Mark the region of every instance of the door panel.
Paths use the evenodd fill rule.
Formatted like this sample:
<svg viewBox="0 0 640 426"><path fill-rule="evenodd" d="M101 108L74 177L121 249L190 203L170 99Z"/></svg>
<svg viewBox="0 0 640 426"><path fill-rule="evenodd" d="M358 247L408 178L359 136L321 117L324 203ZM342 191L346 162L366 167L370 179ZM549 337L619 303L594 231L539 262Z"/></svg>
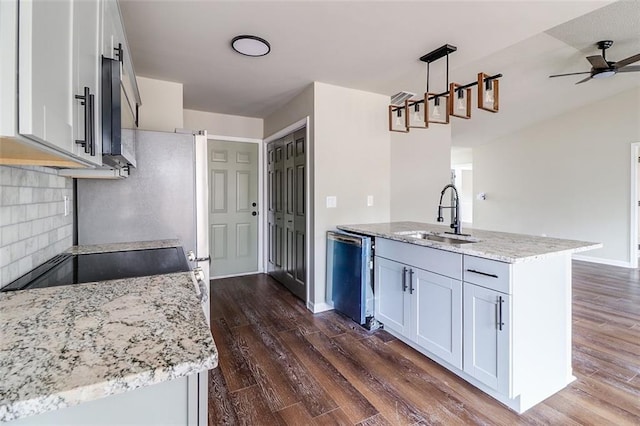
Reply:
<svg viewBox="0 0 640 426"><path fill-rule="evenodd" d="M413 270L416 293L413 298L415 315L416 331L415 339L418 344L449 363L458 368L462 368L462 282L457 280L415 268Z"/></svg>
<svg viewBox="0 0 640 426"><path fill-rule="evenodd" d="M471 284L464 283L464 371L488 386L505 394L509 391L509 335L510 331L509 310L510 297L502 293ZM501 309L503 325L499 327L500 311Z"/></svg>
<svg viewBox="0 0 640 426"><path fill-rule="evenodd" d="M404 265L384 258L375 257L375 317L384 324L385 328L393 330L408 337L410 333L408 325L409 321L409 314L405 300L407 292L405 288L406 270L409 268Z"/></svg>
<svg viewBox="0 0 640 426"><path fill-rule="evenodd" d="M256 272L258 267L258 216L253 214L258 212L258 144L213 140L209 140L209 164L211 184L210 205L212 272L212 277Z"/></svg>
<svg viewBox="0 0 640 426"><path fill-rule="evenodd" d="M306 161L305 157L306 145L306 130L302 129L281 139L269 143L267 149L268 201L269 209L268 226L269 230L268 255L269 262L268 269L269 273L282 283L294 294L306 301L306 266L307 262L306 243Z"/></svg>

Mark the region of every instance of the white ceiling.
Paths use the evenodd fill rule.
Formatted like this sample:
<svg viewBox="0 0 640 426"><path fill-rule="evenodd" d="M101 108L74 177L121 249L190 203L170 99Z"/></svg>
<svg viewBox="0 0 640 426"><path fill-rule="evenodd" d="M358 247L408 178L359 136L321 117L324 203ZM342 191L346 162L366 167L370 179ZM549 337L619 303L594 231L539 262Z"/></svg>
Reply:
<svg viewBox="0 0 640 426"><path fill-rule="evenodd" d="M425 90L425 64L417 60L420 56L446 43L456 45L459 50L450 56L451 80L464 83L474 80L478 71L503 74L499 115L474 110L471 121L457 120L452 124L453 142L459 146L472 146L558 113L640 84L639 74L620 74L609 80L592 81L575 87L573 77L547 79L548 74L589 70L585 55L598 54L592 44L603 38L612 38L617 42L608 52L608 59L618 60L640 51L640 0L625 1L605 6L611 1L367 1L334 2L324 1L256 1L119 0L136 71L139 75L184 83L184 108L264 118L287 102L314 80L389 95L405 89L420 94ZM236 54L230 47L231 39L238 34L254 34L271 42L272 51L267 57L251 58ZM431 88L445 90L444 64L442 60L431 64Z"/></svg>

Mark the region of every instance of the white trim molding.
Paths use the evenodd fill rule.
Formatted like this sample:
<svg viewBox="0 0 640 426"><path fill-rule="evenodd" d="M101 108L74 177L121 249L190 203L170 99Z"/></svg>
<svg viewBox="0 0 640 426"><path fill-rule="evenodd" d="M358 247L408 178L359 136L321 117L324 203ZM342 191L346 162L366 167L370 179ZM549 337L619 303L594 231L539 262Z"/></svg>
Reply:
<svg viewBox="0 0 640 426"><path fill-rule="evenodd" d="M622 267L627 268L636 268L630 263L632 262L627 262L623 261L610 259L595 257L580 255L576 255L572 255L572 259L575 260L601 264L612 266Z"/></svg>
<svg viewBox="0 0 640 426"><path fill-rule="evenodd" d="M328 311L334 309L333 306L328 303L324 302L319 303L315 304L310 301L307 301L307 309L313 313L318 313Z"/></svg>
<svg viewBox="0 0 640 426"><path fill-rule="evenodd" d="M309 118L308 116L280 130L264 139L264 143L266 144L274 140L285 136L291 133L304 127L309 125ZM307 132L307 138L308 136L308 130Z"/></svg>
<svg viewBox="0 0 640 426"><path fill-rule="evenodd" d="M215 276L209 277L211 281L220 279L247 276L256 275L262 273L258 271L253 271L255 272L245 272L241 273L224 275L220 276Z"/></svg>
<svg viewBox="0 0 640 426"><path fill-rule="evenodd" d="M639 223L640 219L639 214L639 207L640 200L638 184L640 176L640 142L631 143L630 192L630 234L629 263L631 268L638 268L638 256L640 255L640 251L638 246L640 243L638 233L639 235Z"/></svg>

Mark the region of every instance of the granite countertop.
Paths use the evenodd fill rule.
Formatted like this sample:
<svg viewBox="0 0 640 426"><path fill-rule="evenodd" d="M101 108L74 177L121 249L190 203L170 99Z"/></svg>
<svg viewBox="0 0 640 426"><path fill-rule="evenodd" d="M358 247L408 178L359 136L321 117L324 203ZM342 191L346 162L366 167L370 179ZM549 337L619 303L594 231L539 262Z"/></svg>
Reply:
<svg viewBox="0 0 640 426"><path fill-rule="evenodd" d="M0 293L0 423L65 407L208 370L217 366L218 354L197 293L192 272L170 274L20 291Z"/></svg>
<svg viewBox="0 0 640 426"><path fill-rule="evenodd" d="M461 231L466 234L480 241L468 244L453 244L414 238L396 233L406 233L412 231L424 231L436 234L441 234L452 230L447 226L413 222L391 222L386 223L347 225L341 225L336 228L346 231L394 240L474 256L510 263L525 262L563 253L567 254L590 250L603 247L601 243L588 242L492 231L467 228Z"/></svg>
<svg viewBox="0 0 640 426"><path fill-rule="evenodd" d="M181 246L180 241L176 239L166 240L144 241L121 243L114 243L90 245L85 245L73 246L66 251L67 253L74 254L87 254L124 251L149 249L177 247Z"/></svg>

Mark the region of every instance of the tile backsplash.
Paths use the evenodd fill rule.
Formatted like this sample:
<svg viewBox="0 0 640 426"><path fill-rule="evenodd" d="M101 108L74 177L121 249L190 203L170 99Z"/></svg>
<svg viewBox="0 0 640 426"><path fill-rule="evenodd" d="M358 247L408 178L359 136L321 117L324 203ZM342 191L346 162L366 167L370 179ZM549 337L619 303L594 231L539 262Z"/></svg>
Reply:
<svg viewBox="0 0 640 426"><path fill-rule="evenodd" d="M0 166L0 288L56 255L64 251L72 245L73 219L73 179L57 176L56 170L42 167L18 167ZM68 215L65 216L64 196L68 197Z"/></svg>

